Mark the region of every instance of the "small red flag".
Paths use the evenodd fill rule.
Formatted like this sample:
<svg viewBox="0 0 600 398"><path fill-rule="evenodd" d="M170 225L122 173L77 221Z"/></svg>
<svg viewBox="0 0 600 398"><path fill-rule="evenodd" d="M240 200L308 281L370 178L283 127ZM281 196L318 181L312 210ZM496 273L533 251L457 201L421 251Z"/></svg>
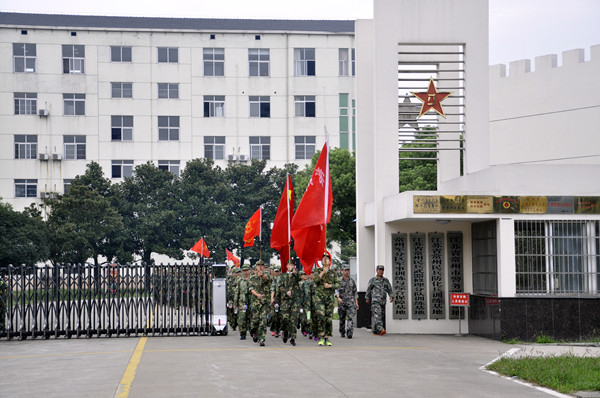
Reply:
<svg viewBox="0 0 600 398"><path fill-rule="evenodd" d="M202 237L190 250L191 250L199 254L204 257L208 258L211 256L210 255L206 242L205 242Z"/></svg>
<svg viewBox="0 0 600 398"><path fill-rule="evenodd" d="M287 272L287 265L289 258L289 248L291 240L291 221L294 210L295 203L294 192L291 180L291 176L287 174L286 184L281 197L271 233L271 247L280 253L282 272Z"/></svg>
<svg viewBox="0 0 600 398"><path fill-rule="evenodd" d="M262 216L261 208L259 208L249 220L245 228L245 233L243 239L244 243L244 247L253 246L254 244L254 237L258 235L260 239L261 232Z"/></svg>
<svg viewBox="0 0 600 398"><path fill-rule="evenodd" d="M233 261L234 265L237 267L241 266L240 265L240 259L227 249L226 248L227 260Z"/></svg>
<svg viewBox="0 0 600 398"><path fill-rule="evenodd" d="M328 144L325 143L305 192L294 215L291 226L291 234L294 239L294 249L304 267L305 272L310 273L315 262L321 260L326 246L326 225L330 220L333 199L332 195L329 165Z"/></svg>

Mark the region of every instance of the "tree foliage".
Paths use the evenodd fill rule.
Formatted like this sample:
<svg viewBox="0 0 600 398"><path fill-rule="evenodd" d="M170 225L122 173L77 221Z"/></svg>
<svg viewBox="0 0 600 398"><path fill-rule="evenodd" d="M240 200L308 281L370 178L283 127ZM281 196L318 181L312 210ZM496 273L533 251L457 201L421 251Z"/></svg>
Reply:
<svg viewBox="0 0 600 398"><path fill-rule="evenodd" d="M420 141L431 140L437 137L436 128L430 127L425 127L419 131L419 137L412 144L403 144L403 149L418 149L418 150L399 153L399 180L400 184L399 189L400 192L409 191L416 191L437 190L437 171L436 144L429 142L418 142Z"/></svg>
<svg viewBox="0 0 600 398"><path fill-rule="evenodd" d="M48 245L46 240L47 234L46 226L43 221L40 213L33 205L21 212L14 211L10 205L5 203L0 203L0 266L6 266L10 264L16 265L21 263L30 264L47 260L50 254Z"/></svg>

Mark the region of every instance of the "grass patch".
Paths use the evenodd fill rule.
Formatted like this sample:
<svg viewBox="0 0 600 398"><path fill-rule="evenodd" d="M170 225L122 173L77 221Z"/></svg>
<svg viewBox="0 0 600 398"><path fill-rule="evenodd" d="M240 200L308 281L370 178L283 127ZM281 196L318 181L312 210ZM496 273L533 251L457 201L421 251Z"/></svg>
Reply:
<svg viewBox="0 0 600 398"><path fill-rule="evenodd" d="M566 354L558 356L541 357L503 358L488 366L488 369L510 377L516 376L520 379L567 394L579 391L600 391L600 357L579 357L572 354Z"/></svg>
<svg viewBox="0 0 600 398"><path fill-rule="evenodd" d="M555 343L555 341L549 336L544 334L540 334L536 336L536 343L541 344L546 344Z"/></svg>

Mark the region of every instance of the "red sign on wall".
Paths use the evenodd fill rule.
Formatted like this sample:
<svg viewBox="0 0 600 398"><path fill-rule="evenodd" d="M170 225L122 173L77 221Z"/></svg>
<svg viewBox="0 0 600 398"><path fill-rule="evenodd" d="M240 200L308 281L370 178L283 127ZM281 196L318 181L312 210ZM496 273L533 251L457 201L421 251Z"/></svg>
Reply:
<svg viewBox="0 0 600 398"><path fill-rule="evenodd" d="M451 293L451 306L469 306L469 297L470 297L469 293Z"/></svg>

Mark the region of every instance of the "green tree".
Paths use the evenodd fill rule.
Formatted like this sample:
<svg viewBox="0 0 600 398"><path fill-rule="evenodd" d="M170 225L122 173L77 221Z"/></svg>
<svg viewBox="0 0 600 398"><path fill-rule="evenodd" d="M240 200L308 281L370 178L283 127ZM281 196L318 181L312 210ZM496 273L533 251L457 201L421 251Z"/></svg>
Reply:
<svg viewBox="0 0 600 398"><path fill-rule="evenodd" d="M399 151L399 192L416 191L437 190L437 158L436 144L428 141L433 140L437 138L437 128L428 126L420 130L418 137L413 143L403 145L402 149L416 149L413 151Z"/></svg>
<svg viewBox="0 0 600 398"><path fill-rule="evenodd" d="M21 212L14 211L9 204L0 202L0 266L24 264L34 264L40 261L48 260L50 253L47 241L48 236L46 226L42 219L40 212L32 205Z"/></svg>
<svg viewBox="0 0 600 398"><path fill-rule="evenodd" d="M181 185L175 175L168 171L158 169L151 161L135 167L133 176L125 178L123 182L115 186L115 192L119 205L119 212L125 224L124 251L140 256L142 261L147 264L154 262L151 257L152 253L164 254L177 259L183 259L182 235L183 227L179 203L181 199Z"/></svg>

